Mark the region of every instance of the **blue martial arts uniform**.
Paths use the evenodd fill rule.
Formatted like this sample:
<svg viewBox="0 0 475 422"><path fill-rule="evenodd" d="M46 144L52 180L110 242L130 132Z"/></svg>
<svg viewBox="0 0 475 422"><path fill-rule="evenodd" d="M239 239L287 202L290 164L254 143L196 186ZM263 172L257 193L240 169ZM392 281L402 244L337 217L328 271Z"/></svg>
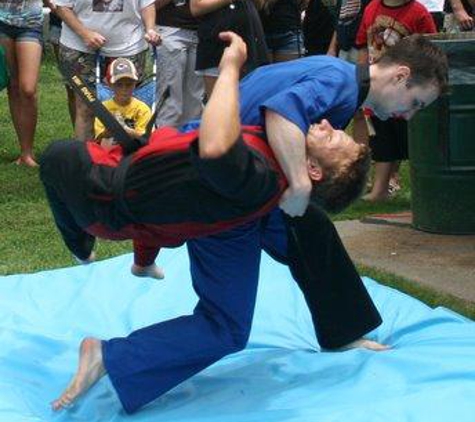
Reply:
<svg viewBox="0 0 475 422"><path fill-rule="evenodd" d="M250 333L257 288L261 250L263 249L280 262L289 264L293 275L301 288L312 315L317 337L321 346L330 348L342 346L362 336L379 325L381 320L338 236L334 226L324 212L315 207L310 207L303 218L290 219L279 210L275 210L266 217L220 234L187 242L194 288L200 299L192 315L182 317L138 330L126 338L118 338L103 342L103 354L106 370L126 411L133 412L226 355L244 349ZM241 83L241 111L243 124L263 124L263 109L270 108L295 123L306 133L310 124L326 118L337 127L344 127L364 99L369 88L367 68L359 68L335 58L325 57L308 57L291 62L262 67L248 75Z"/></svg>
<svg viewBox="0 0 475 422"><path fill-rule="evenodd" d="M346 126L363 100L359 94L365 95L365 91L361 92L358 88L359 83L366 78L367 67L356 67L352 64L329 56L312 56L306 58L260 67L243 79L240 85L240 106L241 120L243 124L259 125L265 127L264 113L266 109L272 110L295 124L306 134L310 125L326 118L335 128L342 128Z"/></svg>

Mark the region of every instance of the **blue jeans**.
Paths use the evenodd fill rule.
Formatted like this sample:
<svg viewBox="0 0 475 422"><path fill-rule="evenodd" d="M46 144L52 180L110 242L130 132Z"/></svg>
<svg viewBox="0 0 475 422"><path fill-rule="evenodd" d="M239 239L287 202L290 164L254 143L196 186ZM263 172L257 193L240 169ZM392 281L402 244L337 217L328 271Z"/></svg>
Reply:
<svg viewBox="0 0 475 422"><path fill-rule="evenodd" d="M295 30L293 31L289 31L278 33L270 33L266 34L266 42L268 49L271 53L290 54L296 54L299 56L304 56L304 46L302 34L301 30Z"/></svg>
<svg viewBox="0 0 475 422"><path fill-rule="evenodd" d="M8 25L0 21L0 38L6 39L5 38L11 39L17 42L36 42L42 45L43 39L43 28L40 26L32 28L24 28Z"/></svg>

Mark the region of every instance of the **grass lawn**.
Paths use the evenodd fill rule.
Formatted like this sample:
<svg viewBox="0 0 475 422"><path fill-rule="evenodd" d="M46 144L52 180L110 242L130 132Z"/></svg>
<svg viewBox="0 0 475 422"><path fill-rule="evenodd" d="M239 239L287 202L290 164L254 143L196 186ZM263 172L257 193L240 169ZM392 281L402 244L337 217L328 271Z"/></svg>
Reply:
<svg viewBox="0 0 475 422"><path fill-rule="evenodd" d="M0 275L7 275L68 266L75 264L55 229L38 177L38 170L21 167L11 164L18 152L18 148L9 113L6 92L0 92L0 214L2 218L0 226ZM50 51L48 51L43 62L40 79L39 100L40 109L35 148L37 157L51 140L72 137L72 128L67 111L66 94ZM389 285L405 291L433 306L443 305L475 319L475 305L423 288L410 281L370 268L361 268L361 272ZM404 187L394 200L384 204L374 205L359 202L336 219L355 219L370 213L406 210L410 208L410 193L407 166L402 168L402 182ZM97 254L102 259L131 251L131 242L113 242L99 241Z"/></svg>

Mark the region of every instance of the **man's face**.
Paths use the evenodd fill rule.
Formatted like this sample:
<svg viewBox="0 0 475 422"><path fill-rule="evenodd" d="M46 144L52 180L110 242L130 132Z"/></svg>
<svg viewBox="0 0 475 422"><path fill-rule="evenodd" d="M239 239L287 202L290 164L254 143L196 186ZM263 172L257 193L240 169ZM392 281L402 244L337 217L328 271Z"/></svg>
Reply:
<svg viewBox="0 0 475 422"><path fill-rule="evenodd" d="M371 108L378 118L385 120L389 118L401 118L408 120L412 118L416 112L426 107L438 98L439 92L437 85L431 83L424 85L413 85L409 83L410 72L401 71L393 76L389 82L380 88L376 94Z"/></svg>
<svg viewBox="0 0 475 422"><path fill-rule="evenodd" d="M322 122L317 124L312 125L309 129L306 140L307 144L307 154L310 166L314 161L321 167L323 171L330 169L338 173L344 168L350 165L358 156L361 146L358 144L342 130L334 130L327 120L322 120Z"/></svg>

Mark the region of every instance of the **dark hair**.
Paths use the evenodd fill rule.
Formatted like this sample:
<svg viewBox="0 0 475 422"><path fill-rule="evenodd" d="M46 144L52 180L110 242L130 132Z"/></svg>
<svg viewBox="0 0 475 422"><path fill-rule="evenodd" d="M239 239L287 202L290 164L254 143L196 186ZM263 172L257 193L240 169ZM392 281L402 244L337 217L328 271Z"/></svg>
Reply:
<svg viewBox="0 0 475 422"><path fill-rule="evenodd" d="M324 176L323 180L313 185L310 201L322 207L328 212L337 213L342 211L361 196L366 185L368 175L371 161L371 156L369 147L365 144L359 144L359 150L356 159L346 166L338 169L323 169Z"/></svg>
<svg viewBox="0 0 475 422"><path fill-rule="evenodd" d="M423 86L429 84L434 83L438 86L440 95L447 93L449 91L448 80L448 62L446 54L442 51L443 50L421 34L415 34L402 39L393 46L388 48L375 62L381 66L388 66L394 64L398 64L408 66L411 71L410 84Z"/></svg>

